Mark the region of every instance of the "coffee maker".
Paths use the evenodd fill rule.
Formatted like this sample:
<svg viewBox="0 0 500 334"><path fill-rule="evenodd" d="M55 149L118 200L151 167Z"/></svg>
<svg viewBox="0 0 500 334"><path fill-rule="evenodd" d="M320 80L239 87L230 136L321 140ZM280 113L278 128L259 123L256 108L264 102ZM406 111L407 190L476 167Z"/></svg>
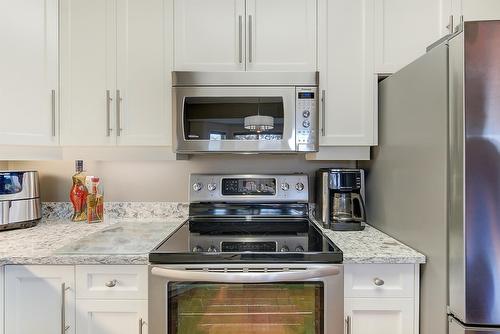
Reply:
<svg viewBox="0 0 500 334"><path fill-rule="evenodd" d="M317 219L321 221L324 227L337 231L360 231L364 229L366 221L364 199L363 201L364 189L364 170L360 169L321 169L317 171L316 179L317 185L316 206L315 215Z"/></svg>

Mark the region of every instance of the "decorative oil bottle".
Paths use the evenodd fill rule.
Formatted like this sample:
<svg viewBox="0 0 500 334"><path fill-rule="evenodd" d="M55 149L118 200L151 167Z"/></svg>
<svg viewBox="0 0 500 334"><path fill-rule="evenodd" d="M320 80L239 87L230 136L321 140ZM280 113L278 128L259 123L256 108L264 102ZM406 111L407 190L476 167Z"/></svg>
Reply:
<svg viewBox="0 0 500 334"><path fill-rule="evenodd" d="M88 191L85 184L86 176L84 172L83 164L83 160L75 160L75 166L76 172L72 178L72 187L70 193L70 200L73 206L73 210L72 221L85 221L87 218L86 211L86 207Z"/></svg>
<svg viewBox="0 0 500 334"><path fill-rule="evenodd" d="M100 179L94 176L90 176L88 180L88 186L90 190L87 199L87 219L88 223L97 223L103 221L104 207L104 201L102 187L100 184Z"/></svg>

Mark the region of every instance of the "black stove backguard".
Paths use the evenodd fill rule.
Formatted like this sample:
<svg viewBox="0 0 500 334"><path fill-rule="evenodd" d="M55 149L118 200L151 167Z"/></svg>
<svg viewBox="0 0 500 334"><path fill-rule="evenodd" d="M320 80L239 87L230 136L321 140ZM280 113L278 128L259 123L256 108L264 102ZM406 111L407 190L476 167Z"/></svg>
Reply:
<svg viewBox="0 0 500 334"><path fill-rule="evenodd" d="M191 203L189 206L189 217L252 217L256 218L267 217L307 218L309 213L309 207L307 203L255 203L251 204L221 203Z"/></svg>

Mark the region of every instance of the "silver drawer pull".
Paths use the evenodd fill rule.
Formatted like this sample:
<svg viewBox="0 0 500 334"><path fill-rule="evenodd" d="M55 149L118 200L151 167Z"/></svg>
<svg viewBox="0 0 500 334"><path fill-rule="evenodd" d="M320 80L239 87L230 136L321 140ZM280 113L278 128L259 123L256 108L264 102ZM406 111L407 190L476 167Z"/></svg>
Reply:
<svg viewBox="0 0 500 334"><path fill-rule="evenodd" d="M117 280L115 279L112 280L105 283L105 286L111 288L111 287L115 287L117 283Z"/></svg>
<svg viewBox="0 0 500 334"><path fill-rule="evenodd" d="M377 277L376 279L375 277L373 281L376 286L381 286L385 284L384 280L381 279Z"/></svg>

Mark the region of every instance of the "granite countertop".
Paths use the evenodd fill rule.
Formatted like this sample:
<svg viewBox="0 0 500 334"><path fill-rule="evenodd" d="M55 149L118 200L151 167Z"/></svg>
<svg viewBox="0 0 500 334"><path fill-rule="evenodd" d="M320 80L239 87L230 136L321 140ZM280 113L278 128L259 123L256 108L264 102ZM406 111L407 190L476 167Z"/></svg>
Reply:
<svg viewBox="0 0 500 334"><path fill-rule="evenodd" d="M371 226L367 224L363 231L353 232L342 232L325 229L318 222L313 219L316 224L328 238L338 246L343 252L344 264L365 264L369 263L380 264L386 263L395 264L421 264L426 262L426 257L422 254L393 238Z"/></svg>
<svg viewBox="0 0 500 334"><path fill-rule="evenodd" d="M111 214L103 223L91 224L85 222L75 223L60 216L67 216L68 206L55 205L50 204L45 206L45 212L43 221L33 228L0 232L0 265L11 264L148 264L148 252L172 233L185 221L186 211L185 205L180 203L141 204L135 203L121 204L113 203L107 208ZM374 228L368 225L363 232L339 232L323 229L319 223L315 222L325 235L342 250L345 264L392 263L425 263L425 256Z"/></svg>
<svg viewBox="0 0 500 334"><path fill-rule="evenodd" d="M5 231L0 233L0 265L11 264L65 264L69 265L82 264L149 264L147 253L173 232L181 225L184 219L172 218L165 219L156 218L148 219L109 219L105 222L96 224L88 224L84 222L72 222L67 219L51 220L44 221L32 228L20 230Z"/></svg>

